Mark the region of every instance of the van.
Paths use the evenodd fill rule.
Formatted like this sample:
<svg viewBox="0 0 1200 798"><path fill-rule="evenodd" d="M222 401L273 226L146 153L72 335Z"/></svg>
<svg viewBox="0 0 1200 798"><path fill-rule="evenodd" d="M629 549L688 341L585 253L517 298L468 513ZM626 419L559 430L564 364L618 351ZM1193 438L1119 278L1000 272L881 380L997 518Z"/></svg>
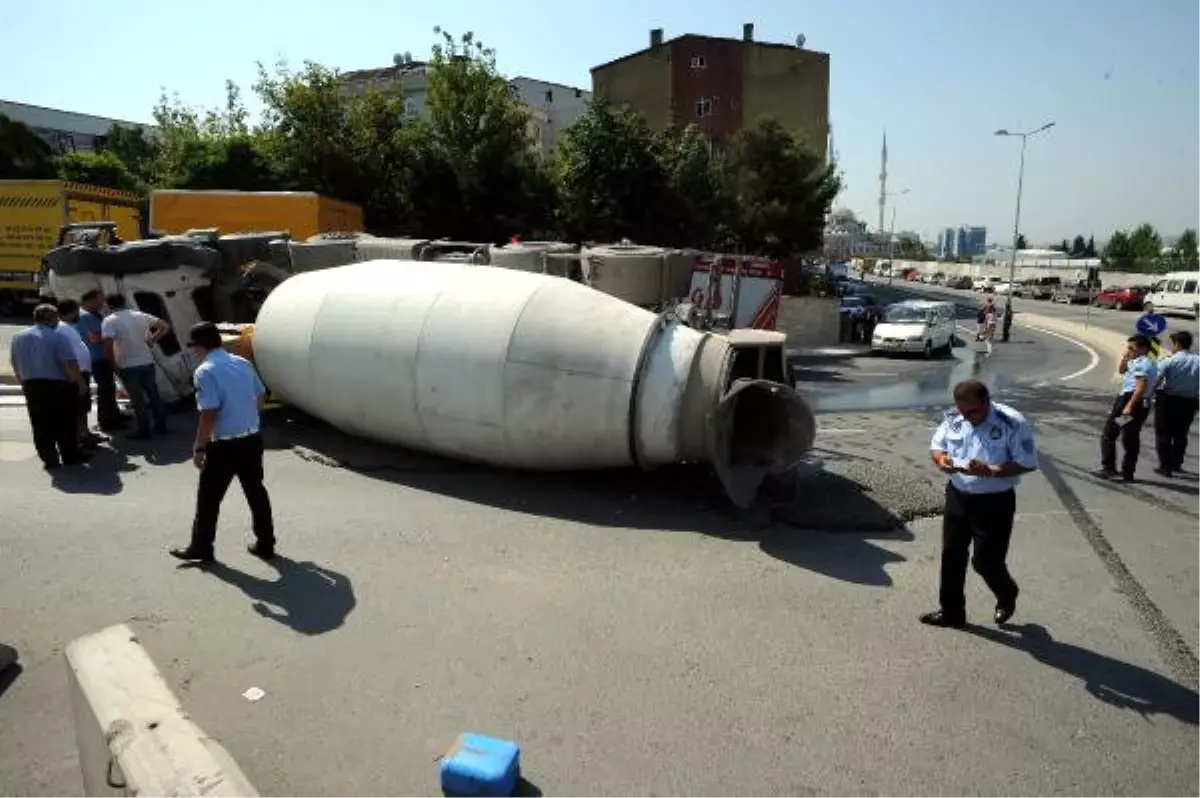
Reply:
<svg viewBox="0 0 1200 798"><path fill-rule="evenodd" d="M1167 273L1154 282L1149 294L1145 296L1144 302L1153 304L1157 311L1169 313L1188 313L1200 319L1200 294L1197 289L1200 284L1200 271Z"/></svg>
<svg viewBox="0 0 1200 798"><path fill-rule="evenodd" d="M909 300L889 305L885 310L883 318L874 328L871 346L872 351L896 353L919 353L929 358L936 353L949 353L953 344L957 316L954 303L945 301Z"/></svg>

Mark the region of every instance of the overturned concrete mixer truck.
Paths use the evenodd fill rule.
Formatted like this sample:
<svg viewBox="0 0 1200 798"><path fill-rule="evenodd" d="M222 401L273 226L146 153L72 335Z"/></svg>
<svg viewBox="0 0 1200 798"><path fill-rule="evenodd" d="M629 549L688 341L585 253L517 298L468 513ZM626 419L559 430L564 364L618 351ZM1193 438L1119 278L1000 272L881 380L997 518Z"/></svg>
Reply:
<svg viewBox="0 0 1200 798"><path fill-rule="evenodd" d="M722 317L704 299L727 265L741 275L748 265L696 253L637 250L628 244L578 251L564 244L532 243L472 249L472 245L360 236L321 237L301 244L276 235L216 236L209 233L98 249L82 244L49 253L47 281L58 296L77 296L92 286L123 294L141 309L167 318L178 331L202 319L226 321L213 298L235 313L250 275L260 268L276 280L250 325L230 335L230 344L251 356L273 395L349 434L499 467L550 470L660 466L684 462L711 463L733 503L746 507L767 475L788 472L807 459L815 438L812 410L790 385L784 335L773 330L737 329L738 286L723 321L734 330L714 332ZM160 344L160 380L171 397L187 396L195 357L176 342ZM762 324L765 314L752 306L750 317ZM701 294L690 293L699 269Z"/></svg>

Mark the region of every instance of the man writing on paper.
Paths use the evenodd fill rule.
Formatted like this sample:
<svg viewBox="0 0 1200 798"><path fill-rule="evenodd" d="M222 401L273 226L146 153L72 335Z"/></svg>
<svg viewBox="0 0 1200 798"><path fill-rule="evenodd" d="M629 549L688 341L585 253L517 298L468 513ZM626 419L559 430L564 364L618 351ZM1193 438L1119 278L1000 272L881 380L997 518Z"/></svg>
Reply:
<svg viewBox="0 0 1200 798"><path fill-rule="evenodd" d="M965 380L954 387L955 409L947 412L931 441L931 459L948 477L943 523L943 544L940 579L940 609L920 616L921 623L941 627L961 627L966 624L965 583L970 548L974 545L974 556L969 560L997 598L993 617L998 624L1006 622L1015 611L1018 588L1005 565L1015 517L1015 488L1023 474L1036 470L1038 465L1033 429L1021 414L1012 408L991 400L988 387L979 380Z"/></svg>

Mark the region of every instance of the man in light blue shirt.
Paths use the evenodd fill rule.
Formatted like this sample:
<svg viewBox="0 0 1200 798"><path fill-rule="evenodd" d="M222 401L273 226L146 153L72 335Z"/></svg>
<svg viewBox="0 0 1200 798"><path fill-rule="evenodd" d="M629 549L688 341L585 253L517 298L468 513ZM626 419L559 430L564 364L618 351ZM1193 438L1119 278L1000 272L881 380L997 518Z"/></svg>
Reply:
<svg viewBox="0 0 1200 798"><path fill-rule="evenodd" d="M200 472L197 502L190 544L186 548L170 550L172 556L187 561L211 562L214 558L214 544L221 502L234 476L238 478L250 508L256 542L247 548L251 554L265 560L275 557L275 540L271 504L263 480L264 443L259 430L259 412L267 391L250 361L223 350L220 332L213 323L203 322L191 328L189 345L203 354L204 360L197 368L193 377L199 416L192 461Z"/></svg>
<svg viewBox="0 0 1200 798"><path fill-rule="evenodd" d="M1033 429L1019 411L991 400L988 387L979 380L965 380L954 388L955 409L947 412L931 441L931 459L948 477L943 523L943 544L939 590L940 609L921 616L921 623L942 627L960 627L966 624L965 582L970 549L974 545L973 565L997 598L993 619L999 624L1007 622L1015 611L1018 588L1005 565L1015 517L1015 489L1022 475L1039 468Z"/></svg>
<svg viewBox="0 0 1200 798"><path fill-rule="evenodd" d="M1200 355L1192 351L1193 335L1185 330L1175 332L1170 337L1172 353L1159 362L1159 385L1155 395L1154 411L1156 443L1159 465L1154 471L1168 478L1183 470L1189 432L1200 405Z"/></svg>
<svg viewBox="0 0 1200 798"><path fill-rule="evenodd" d="M1127 482L1133 482L1140 450L1140 432L1150 412L1150 406L1158 381L1158 368L1155 361L1149 356L1150 340L1141 334L1129 337L1127 350L1117 369L1123 376L1121 393L1116 397L1103 429L1101 443L1101 468L1095 475L1105 479L1120 477ZM1119 437L1122 443L1123 455L1120 472L1116 467L1116 443Z"/></svg>
<svg viewBox="0 0 1200 798"><path fill-rule="evenodd" d="M36 450L46 469L53 470L62 465L77 465L89 459L80 449L76 425L77 396L82 380L76 351L69 339L58 330L59 316L55 305L41 304L34 309L34 325L16 334L10 343L10 355L13 372L22 386Z"/></svg>

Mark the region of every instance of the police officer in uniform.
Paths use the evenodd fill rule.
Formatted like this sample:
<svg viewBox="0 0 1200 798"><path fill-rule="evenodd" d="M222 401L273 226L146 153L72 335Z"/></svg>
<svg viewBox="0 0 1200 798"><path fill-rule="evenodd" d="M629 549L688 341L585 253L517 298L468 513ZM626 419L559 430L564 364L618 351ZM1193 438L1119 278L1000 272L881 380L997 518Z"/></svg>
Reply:
<svg viewBox="0 0 1200 798"><path fill-rule="evenodd" d="M1183 469L1189 432L1200 406L1200 356L1192 351L1193 337L1190 332L1181 329L1170 336L1172 353L1159 362L1160 384L1154 398L1154 419L1159 466L1154 470L1161 475L1169 477Z"/></svg>
<svg viewBox="0 0 1200 798"><path fill-rule="evenodd" d="M1116 398L1103 428L1101 443L1101 468L1095 475L1105 479L1115 478L1119 474L1125 482L1133 482L1140 449L1140 436L1142 428L1150 412L1150 404L1158 382L1158 366L1149 354L1151 343L1147 337L1139 334L1129 337L1127 350L1117 369L1123 377L1122 391ZM1116 442L1120 437L1124 452L1119 473L1116 467Z"/></svg>
<svg viewBox="0 0 1200 798"><path fill-rule="evenodd" d="M1018 589L1005 564L1015 517L1015 488L1023 474L1036 470L1038 465L1033 429L1023 416L1011 407L992 401L987 386L979 380L965 380L954 388L955 409L947 412L931 441L931 458L935 465L950 477L946 486L939 596L941 609L920 616L921 623L941 627L962 627L966 624L965 587L968 559L996 596L994 618L997 623L1007 622L1015 611Z"/></svg>

